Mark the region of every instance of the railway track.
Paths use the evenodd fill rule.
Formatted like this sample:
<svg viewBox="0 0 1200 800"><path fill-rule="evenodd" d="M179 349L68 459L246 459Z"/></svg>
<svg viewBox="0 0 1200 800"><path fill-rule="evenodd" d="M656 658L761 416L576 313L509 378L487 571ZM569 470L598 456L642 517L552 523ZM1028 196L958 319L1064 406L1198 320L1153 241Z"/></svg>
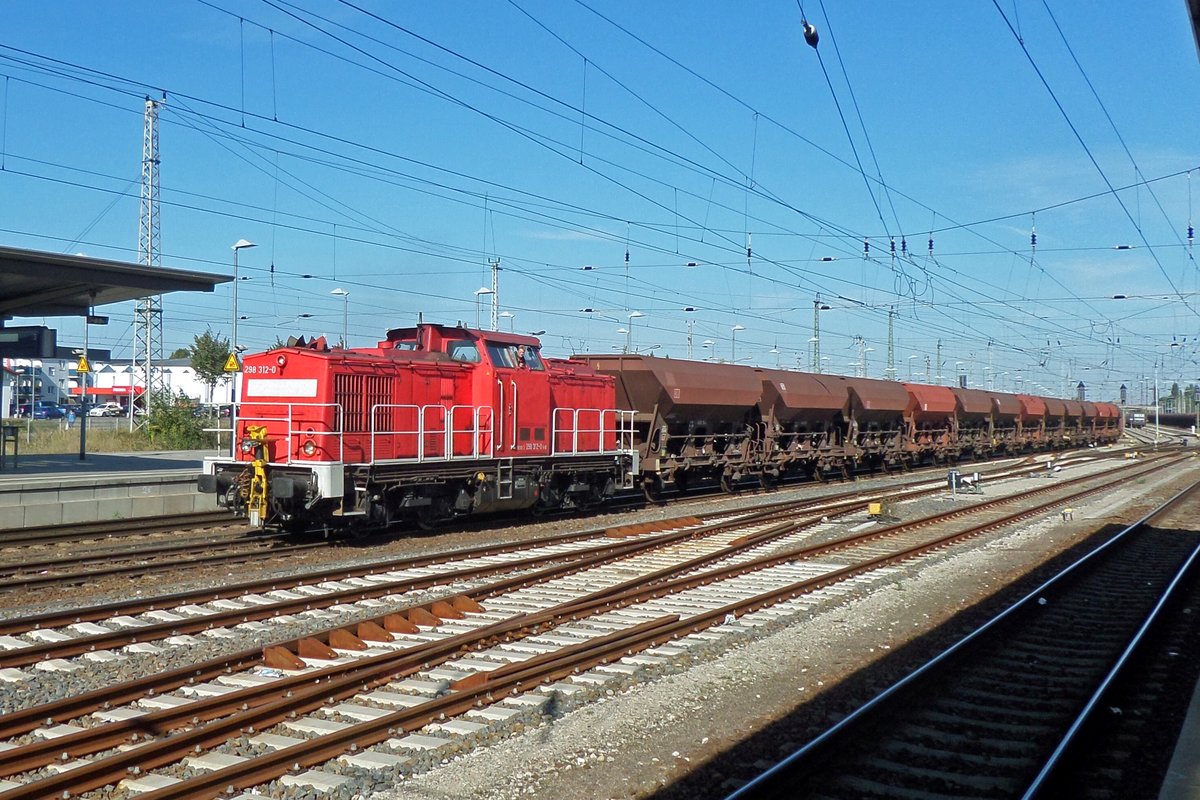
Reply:
<svg viewBox="0 0 1200 800"><path fill-rule="evenodd" d="M121 543L115 546L80 550L73 546L69 555L38 559L30 553L4 564L0 555L0 593L81 587L103 579L142 577L191 569L211 569L275 561L328 546L315 539L260 532L242 527L224 512L144 519L130 531L121 531L121 524L112 522L60 529L50 528L33 530L24 540L18 538L16 544L75 543L102 537L144 536L213 525L214 519L227 525L238 524L237 530L184 541ZM988 480L1017 474L1035 462L1026 458L1009 465L981 467L980 474ZM715 496L727 497L726 493L715 491L711 493L695 492L671 500L674 507L705 503ZM1080 454L1065 455L1057 463L1065 465L1087 463L1097 458L1113 458L1121 453L1107 453L1103 456ZM474 520L468 524L480 530L493 529L507 520ZM911 475L917 483L929 481L928 473L941 474L941 468L930 468ZM639 497L621 504L610 511L645 506ZM834 493L831 497L867 497L860 490ZM756 496L757 492L746 492L746 497ZM929 485L941 485L935 478Z"/></svg>
<svg viewBox="0 0 1200 800"><path fill-rule="evenodd" d="M543 559L575 558L612 551L611 529L597 529L552 536L530 542L473 548L463 551L375 562L353 569L342 567L290 577L276 577L163 596L152 596L0 622L0 667L15 667L129 644L126 638L142 642L209 631L226 625L252 622L407 591L431 588L484 577L497 569L523 569ZM733 512L723 511L644 527L643 534L669 526L709 526L731 520L730 524L771 523L805 513L820 518L854 513L873 501L902 502L945 491L941 482L916 481L907 485L870 491L850 490L810 500L780 500ZM86 576L71 574L64 576L45 575L23 580L27 583L81 582ZM108 567L90 575L137 574L148 565ZM990 474L991 481L1028 474L1028 466L1022 464ZM229 563L229 556L214 555L204 560L208 563ZM89 623L108 624L104 631ZM0 583L0 589L20 582Z"/></svg>
<svg viewBox="0 0 1200 800"><path fill-rule="evenodd" d="M588 552L551 567L528 563L518 575L404 609L383 609L350 625L249 651L140 680L137 684L95 689L50 705L22 709L0 717L13 748L0 753L0 772L11 781L0 800L76 793L122 781L146 797L212 797L229 787L263 786L272 795L291 785L344 784L381 775L387 779L419 767L424 757L479 739L498 726L622 680L731 636L748 635L812 606L819 596L861 591L893 574L897 563L912 562L967 538L1105 491L1114 476L1107 473L1041 485L1031 492L1000 498L904 524L848 533L822 510L799 516L781 509L749 518L680 521L673 531L622 531L606 552ZM1166 458L1157 464L1127 465L1122 472L1130 478L1170 466ZM1033 494L1057 497L1006 515L997 506L1028 504ZM954 519L980 513L988 519L964 529ZM50 767L66 753L74 768L56 775ZM392 592L383 601L404 602L405 596ZM492 563L509 575L512 565ZM295 767L322 766L306 773Z"/></svg>
<svg viewBox="0 0 1200 800"><path fill-rule="evenodd" d="M1200 549L1200 533L1161 529L1160 521L1185 509L1194 516L1200 490L1197 483L1092 551L786 759L730 796L734 798L791 797L1127 797L1156 795L1163 763L1147 777L1147 762L1155 759L1140 746L1160 718L1153 712L1179 703L1178 693L1192 691L1197 670L1179 669L1175 657L1194 635L1186 601L1200 598L1196 562ZM1185 678L1164 686L1164 676L1186 674Z"/></svg>
<svg viewBox="0 0 1200 800"><path fill-rule="evenodd" d="M75 545L84 542L114 538L143 537L159 534L213 527L246 527L242 522L230 516L227 511L183 514L34 527L0 529L0 548L5 549L51 545Z"/></svg>

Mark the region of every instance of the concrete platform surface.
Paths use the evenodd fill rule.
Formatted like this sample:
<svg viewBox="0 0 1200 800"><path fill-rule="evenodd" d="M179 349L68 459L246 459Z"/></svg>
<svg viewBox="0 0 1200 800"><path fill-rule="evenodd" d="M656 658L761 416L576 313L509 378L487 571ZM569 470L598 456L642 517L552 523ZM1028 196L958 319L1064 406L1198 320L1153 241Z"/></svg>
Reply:
<svg viewBox="0 0 1200 800"><path fill-rule="evenodd" d="M77 454L29 454L21 452L15 468L11 452L7 457L4 469L0 473L0 484L38 476L61 475L85 475L94 473L132 472L188 469L199 472L204 457L214 455L214 450L193 451L155 451L120 453L87 453L82 461Z"/></svg>
<svg viewBox="0 0 1200 800"><path fill-rule="evenodd" d="M82 461L77 454L29 455L22 453L15 468L11 454L0 476L0 530L124 519L218 510L213 496L200 494L196 488L196 476L201 472L204 455L212 455L212 450L87 454Z"/></svg>

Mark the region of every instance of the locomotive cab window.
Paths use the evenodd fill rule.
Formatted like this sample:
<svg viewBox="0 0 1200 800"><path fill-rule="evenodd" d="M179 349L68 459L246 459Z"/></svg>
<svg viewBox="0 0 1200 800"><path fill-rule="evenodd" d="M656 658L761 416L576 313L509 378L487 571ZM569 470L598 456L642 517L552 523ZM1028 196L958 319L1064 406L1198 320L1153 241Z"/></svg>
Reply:
<svg viewBox="0 0 1200 800"><path fill-rule="evenodd" d="M508 368L516 368L520 366L535 371L545 371L545 364L540 358L538 347L527 345L517 345L505 343L487 342L487 350L494 366Z"/></svg>
<svg viewBox="0 0 1200 800"><path fill-rule="evenodd" d="M446 342L446 352L452 360L470 363L477 363L481 361L480 354L474 342L470 340L451 340Z"/></svg>
<svg viewBox="0 0 1200 800"><path fill-rule="evenodd" d="M539 348L531 346L525 346L524 351L524 361L527 368L536 371L541 371L545 369L544 364L540 358Z"/></svg>

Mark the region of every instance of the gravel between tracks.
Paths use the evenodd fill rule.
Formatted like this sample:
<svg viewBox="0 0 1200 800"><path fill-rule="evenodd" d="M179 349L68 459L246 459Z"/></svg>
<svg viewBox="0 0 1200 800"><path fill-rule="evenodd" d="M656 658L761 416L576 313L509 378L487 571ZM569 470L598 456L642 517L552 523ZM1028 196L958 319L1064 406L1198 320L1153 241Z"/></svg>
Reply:
<svg viewBox="0 0 1200 800"><path fill-rule="evenodd" d="M1134 494L1147 491L1148 479L1119 483L1120 490L1082 507L1074 523L1025 527L983 547L969 543L947 551L941 563L931 568L906 570L902 580L829 602L815 611L790 618L788 625L695 660L688 653L619 690L601 690L601 696L585 706L569 698L557 698L549 714L525 714L505 731L488 735L488 747L444 759L422 759L417 776L400 778L392 790L384 775L368 780L381 798L645 797L683 777L683 782L663 791L664 797L724 796L730 788L720 753L734 742L798 708L789 731L758 757L769 759L827 725L851 700L831 690L850 675L858 679L857 692L872 694L901 668L894 655L908 642L923 635L919 650L934 651L948 635L935 629L959 611L987 597L1107 521L1105 516ZM618 515L607 518L566 519L481 533L466 531L387 543L367 549L339 548L307 554L266 572L289 576L300 571L473 546L486 541L517 541L559 532L778 500L791 495L791 491ZM177 654L135 656L113 664L96 664L63 680L62 674L46 675L16 691L0 686L0 711L81 691L111 680L175 666ZM189 662L263 642L255 629L234 630L232 638L205 639L189 653ZM272 639L295 636L336 623L338 618L315 615L288 627L271 625ZM213 570L207 573L187 572L187 582L169 586L172 592L251 576ZM131 595L131 582L119 579L89 589L93 603ZM4 617L48 610L45 597L15 605L2 599ZM945 502L924 499L905 508L905 518L946 510ZM797 489L810 498L819 491L838 492L848 487L836 484L826 488L807 486ZM863 490L893 483L891 478L860 482ZM79 605L79 594L57 598L53 604ZM167 579L155 579L154 592L163 592ZM1166 489L1156 489L1148 495L1166 495ZM1195 474L1195 465L1177 472Z"/></svg>
<svg viewBox="0 0 1200 800"><path fill-rule="evenodd" d="M1046 521L1022 526L982 546L968 543L948 552L946 558L932 567L906 570L904 579L818 611L763 638L733 647L716 659L632 688L557 717L543 717L540 726L496 745L449 760L431 772L408 779L377 800L561 798L629 798L654 796L657 800L723 797L735 788L733 762L769 764L837 720L841 714L889 685L908 663L941 650L956 638L951 631L938 629L964 610L1003 603L1005 587L1084 539L1100 526L1132 520L1175 492L1184 479L1196 480L1198 465L1191 461L1184 474L1120 484L1107 496L1081 505L1072 522ZM722 751L753 733L773 725L769 745L722 756ZM983 617L982 607L961 616ZM853 687L839 686L850 677Z"/></svg>

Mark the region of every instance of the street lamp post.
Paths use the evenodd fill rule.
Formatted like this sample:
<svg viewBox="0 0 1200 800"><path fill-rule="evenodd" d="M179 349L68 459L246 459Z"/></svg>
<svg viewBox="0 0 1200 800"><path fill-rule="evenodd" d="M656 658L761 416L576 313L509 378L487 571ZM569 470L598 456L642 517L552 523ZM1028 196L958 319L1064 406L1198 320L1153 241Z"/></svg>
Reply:
<svg viewBox="0 0 1200 800"><path fill-rule="evenodd" d="M237 303L239 276L239 250L253 248L255 244L245 239L240 239L232 246L234 257L234 277L232 297L232 327L231 354L236 360L239 351L237 326L238 318ZM240 371L233 375L231 390L231 404L230 419L231 423L230 450L230 457L236 456L235 438L237 415L237 406L238 384L240 376ZM132 385L130 402L132 407Z"/></svg>
<svg viewBox="0 0 1200 800"><path fill-rule="evenodd" d="M343 348L347 347L348 300L349 292L341 287L331 290L330 294L334 296L340 296L343 300L343 320L341 346Z"/></svg>
<svg viewBox="0 0 1200 800"><path fill-rule="evenodd" d="M736 333L739 331L745 330L745 327L739 324L735 324L731 329L731 363L736 363Z"/></svg>
<svg viewBox="0 0 1200 800"><path fill-rule="evenodd" d="M237 309L238 303L239 261L239 250L252 248L257 245L244 239L240 239L232 246L234 257L234 277L232 293L232 314L231 347L234 354L238 353L238 313Z"/></svg>
<svg viewBox="0 0 1200 800"><path fill-rule="evenodd" d="M1155 420L1155 427L1154 450L1157 451L1160 437L1159 410L1160 405L1158 371L1158 362L1156 359L1154 367L1154 388Z"/></svg>
<svg viewBox="0 0 1200 800"><path fill-rule="evenodd" d="M514 325L515 313L506 310L499 313L498 316L502 318L507 318L509 322L510 333L514 333Z"/></svg>
<svg viewBox="0 0 1200 800"><path fill-rule="evenodd" d="M641 311L632 311L628 316L628 328L626 332L626 345L625 352L632 352L632 339L633 319L645 316Z"/></svg>
<svg viewBox="0 0 1200 800"><path fill-rule="evenodd" d="M495 294L493 290L487 287L481 287L474 291L476 308L476 329L480 329L481 325L481 297L485 295L490 295Z"/></svg>

